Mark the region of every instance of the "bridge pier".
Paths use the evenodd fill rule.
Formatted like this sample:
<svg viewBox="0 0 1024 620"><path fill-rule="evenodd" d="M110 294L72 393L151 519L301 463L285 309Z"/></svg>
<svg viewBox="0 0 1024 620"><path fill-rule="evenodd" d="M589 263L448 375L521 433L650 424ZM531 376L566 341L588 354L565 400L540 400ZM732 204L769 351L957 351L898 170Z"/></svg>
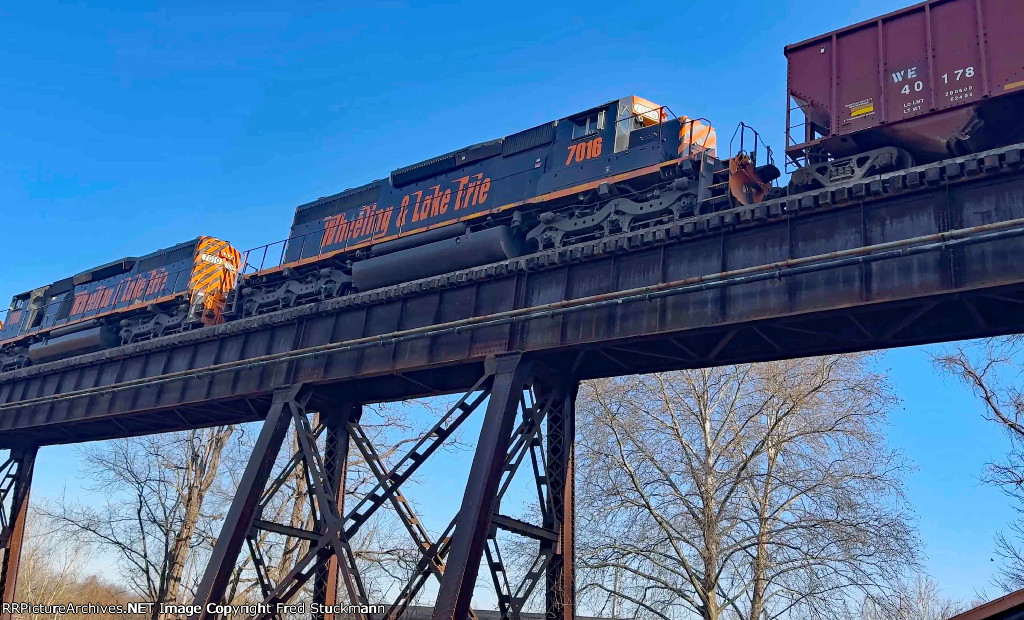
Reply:
<svg viewBox="0 0 1024 620"><path fill-rule="evenodd" d="M520 410L524 389L528 388L532 365L520 355L488 359L489 372L494 372L494 381L461 506L459 510L451 546L450 561L442 579L433 615L433 620L467 619L484 547L491 530L492 517L500 504L498 493L516 415Z"/></svg>
<svg viewBox="0 0 1024 620"><path fill-rule="evenodd" d="M541 367L519 353L487 358L482 376L396 464L387 468L360 425L361 404L344 402L337 404L303 384L277 390L200 584L195 604L224 603L244 545L248 549L265 604L286 603L312 578L312 601L329 605L340 603L369 604L367 597L349 541L381 506L390 504L422 554L417 567L384 616L389 620L398 619L432 576L440 582L434 619L477 618L470 606L479 569L485 558L497 594L502 617L518 620L524 604L542 582L547 618L569 620L574 616L573 561L573 474L574 404L578 381L555 368ZM484 418L461 507L440 538L433 540L400 488L472 413L484 407ZM263 512L273 496L294 476L306 480L314 526L309 531L265 519ZM537 490L540 526L501 514L501 500L519 468L529 460ZM536 540L538 552L521 583L511 586L498 543L498 530ZM260 544L262 535L269 532L301 542L297 559L280 581L272 582ZM345 506L347 463L355 448L378 483L351 508ZM290 426L294 428L298 450L275 476L271 477ZM307 412L315 402L319 411L312 425ZM333 614L323 612L316 620L333 620ZM344 600L338 600L339 583L344 585ZM215 618L204 610L197 618Z"/></svg>
<svg viewBox="0 0 1024 620"><path fill-rule="evenodd" d="M546 571L546 592L545 607L547 620L572 620L575 616L575 584L574 580L575 520L574 488L575 482L575 404L579 382L570 377L561 377L551 391L552 405L547 418L547 473L550 492L550 508L546 515L545 527L560 534L558 539L549 543L552 547L552 557Z"/></svg>
<svg viewBox="0 0 1024 620"><path fill-rule="evenodd" d="M433 613L434 620L461 620L472 615L470 605L481 561L485 557L497 595L501 617L518 620L523 607L540 581L545 584L545 610L547 618L571 620L575 612L575 595L573 578L574 548L573 460L575 431L574 408L578 380L554 368L539 366L517 354L489 360L495 379L454 532L449 565L443 577ZM529 453L542 523L539 527L501 514L501 500L511 481ZM499 529L539 541L539 550L522 581L513 588L508 579L496 536Z"/></svg>
<svg viewBox="0 0 1024 620"><path fill-rule="evenodd" d="M303 410L310 393L300 385L275 391L271 405L245 470L197 591L195 603L204 607L198 617L203 620L217 617L206 611L206 603L219 603L223 601L239 553L249 534L258 515L260 499L290 424L292 409Z"/></svg>
<svg viewBox="0 0 1024 620"><path fill-rule="evenodd" d="M326 429L324 459L328 488L334 489L334 497L339 515L344 513L347 471L350 448L349 424L358 424L362 414L362 408L359 404L346 403L335 410L321 414L321 420ZM333 554L327 554L327 558L317 570L314 577L313 602L332 607L338 604L337 592L338 588L339 558ZM335 614L331 613L313 614L314 620L334 620ZM353 592L356 585L351 577L346 577L346 591Z"/></svg>
<svg viewBox="0 0 1024 620"><path fill-rule="evenodd" d="M3 551L3 559L0 565L0 601L7 603L14 602L21 553L29 503L29 494L38 446L31 445L14 448L10 451L8 458L0 467L0 528L0 547ZM0 620L10 620L12 614L0 611Z"/></svg>

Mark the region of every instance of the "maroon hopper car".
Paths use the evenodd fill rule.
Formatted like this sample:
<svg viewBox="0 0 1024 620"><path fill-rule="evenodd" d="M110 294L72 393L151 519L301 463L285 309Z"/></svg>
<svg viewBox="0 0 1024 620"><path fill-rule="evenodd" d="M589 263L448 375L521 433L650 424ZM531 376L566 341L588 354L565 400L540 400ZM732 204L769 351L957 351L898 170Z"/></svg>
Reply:
<svg viewBox="0 0 1024 620"><path fill-rule="evenodd" d="M870 174L983 150L1024 140L1024 0L932 0L786 47L788 63L787 164L797 166L792 182L794 189L806 189L854 179Z"/></svg>

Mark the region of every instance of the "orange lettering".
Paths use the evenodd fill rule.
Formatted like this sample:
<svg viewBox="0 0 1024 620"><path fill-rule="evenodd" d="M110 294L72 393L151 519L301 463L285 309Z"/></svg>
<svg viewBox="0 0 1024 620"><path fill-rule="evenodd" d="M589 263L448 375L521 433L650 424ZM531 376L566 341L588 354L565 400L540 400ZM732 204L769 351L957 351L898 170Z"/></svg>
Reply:
<svg viewBox="0 0 1024 620"><path fill-rule="evenodd" d="M143 284L146 280L141 277L129 282L126 287L124 294L122 296L122 301L127 301L135 299L141 295Z"/></svg>
<svg viewBox="0 0 1024 620"><path fill-rule="evenodd" d="M70 314L75 315L79 314L85 311L86 304L88 299L88 293L82 293L75 296Z"/></svg>
<svg viewBox="0 0 1024 620"><path fill-rule="evenodd" d="M566 165L571 165L574 161L578 163L586 160L596 158L600 156L603 148L603 139L599 137L591 140L570 145Z"/></svg>
<svg viewBox="0 0 1024 620"><path fill-rule="evenodd" d="M385 235L388 230L393 212L393 207L388 207L387 209L381 210L376 212L375 222L372 233L376 236Z"/></svg>
<svg viewBox="0 0 1024 620"><path fill-rule="evenodd" d="M475 179L472 186L472 200L471 204L475 206L480 203L479 196L479 191L482 181L483 173L478 173L480 174L474 175ZM469 198L467 195L467 203L469 203Z"/></svg>
<svg viewBox="0 0 1024 620"><path fill-rule="evenodd" d="M430 214L432 217L440 214L440 208L441 198L440 185L436 185L431 188L435 191L431 197L430 206Z"/></svg>
<svg viewBox="0 0 1024 620"><path fill-rule="evenodd" d="M465 191L469 182L470 176L465 176L453 181L459 183L459 187L457 191L454 209L459 210L464 207L463 200L465 195Z"/></svg>
<svg viewBox="0 0 1024 620"><path fill-rule="evenodd" d="M343 213L325 219L325 227L321 243L321 247L325 247L339 242L344 239L346 230L348 227L347 216Z"/></svg>
<svg viewBox="0 0 1024 620"><path fill-rule="evenodd" d="M101 288L89 294L85 306L85 311L95 310L108 303L112 292L113 291Z"/></svg>
<svg viewBox="0 0 1024 620"><path fill-rule="evenodd" d="M421 208L421 204L423 192L419 190L413 193L416 195L413 212L414 213L413 222L418 221L422 216L420 212Z"/></svg>

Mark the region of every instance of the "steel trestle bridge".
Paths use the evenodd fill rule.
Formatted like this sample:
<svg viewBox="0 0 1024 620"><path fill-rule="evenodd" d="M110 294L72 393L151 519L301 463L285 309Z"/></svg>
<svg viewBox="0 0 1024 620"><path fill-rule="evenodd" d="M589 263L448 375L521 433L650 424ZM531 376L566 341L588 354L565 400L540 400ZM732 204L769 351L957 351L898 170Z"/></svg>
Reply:
<svg viewBox="0 0 1024 620"><path fill-rule="evenodd" d="M394 510L421 553L420 562L385 616L397 619L431 578L439 581L434 619L474 617L470 602L481 565L490 572L503 616L515 619L533 592L543 591L547 618L574 618L573 489L574 399L581 379L873 349L1024 332L1024 144L785 198L700 216L668 225L0 374L0 446L9 454L0 464L0 593L4 602L13 600L33 467L38 447L261 420L263 424L199 588L196 603L221 602L242 553L251 554L264 602L287 601L309 583L317 603L368 602L350 541L380 508ZM401 486L471 416L479 412L483 421L461 507L437 539L423 527ZM363 404L460 392L454 405L395 465L386 465L360 425ZM263 508L300 465L308 476L314 527L307 531L264 519ZM305 540L308 550L278 583L270 579L259 544L260 531ZM501 499L517 471L528 472L537 486L539 524L503 514ZM497 542L498 530L533 540L538 553L521 581L512 584ZM345 503L346 462L354 449L369 466L377 485L352 506ZM273 468L290 427L299 445L280 473Z"/></svg>

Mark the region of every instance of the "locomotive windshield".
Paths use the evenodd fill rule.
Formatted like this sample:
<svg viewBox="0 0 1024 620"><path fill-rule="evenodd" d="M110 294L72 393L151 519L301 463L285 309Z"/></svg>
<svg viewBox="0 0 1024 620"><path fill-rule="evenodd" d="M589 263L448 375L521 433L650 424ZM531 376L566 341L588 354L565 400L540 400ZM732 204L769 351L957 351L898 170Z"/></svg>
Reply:
<svg viewBox="0 0 1024 620"><path fill-rule="evenodd" d="M667 113L665 108L647 100L636 96L628 96L619 100L617 109L615 135L615 152L621 152L629 147L629 134L638 129L659 124L667 119Z"/></svg>

